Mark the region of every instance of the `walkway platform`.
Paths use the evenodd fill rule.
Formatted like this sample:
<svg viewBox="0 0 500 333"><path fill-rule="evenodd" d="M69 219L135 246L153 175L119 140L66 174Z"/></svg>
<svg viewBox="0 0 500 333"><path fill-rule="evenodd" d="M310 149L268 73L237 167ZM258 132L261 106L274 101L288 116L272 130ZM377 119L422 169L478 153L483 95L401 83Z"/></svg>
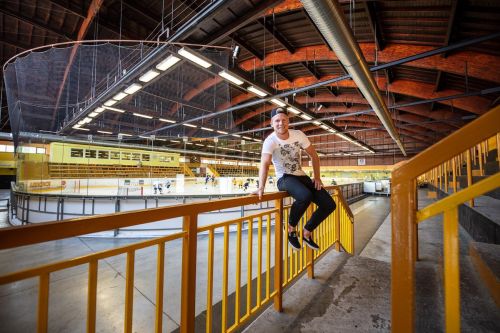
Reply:
<svg viewBox="0 0 500 333"><path fill-rule="evenodd" d="M389 215L359 256L351 256L331 250L315 264L315 279L309 279L305 274L283 294L283 313L277 313L272 306L246 328L243 332L316 332L389 332L391 327L390 296L391 220ZM444 332L444 314L442 276L442 256L443 242L442 217L438 216L423 222L419 225L419 248L420 258L416 265L417 291L416 307L417 311L416 332ZM481 280L470 259L468 247L472 240L464 230L460 227L460 243L462 332L500 332L500 312ZM426 206L433 200L427 199L425 191L419 191L419 207Z"/></svg>

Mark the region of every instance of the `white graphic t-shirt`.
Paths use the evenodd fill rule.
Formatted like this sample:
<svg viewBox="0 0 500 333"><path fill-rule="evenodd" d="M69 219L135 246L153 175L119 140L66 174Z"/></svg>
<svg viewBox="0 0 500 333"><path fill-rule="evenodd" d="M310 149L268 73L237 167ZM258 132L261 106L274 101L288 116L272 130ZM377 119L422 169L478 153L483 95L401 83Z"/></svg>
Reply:
<svg viewBox="0 0 500 333"><path fill-rule="evenodd" d="M301 130L289 130L289 138L285 140L279 139L274 132L265 139L262 150L262 154L272 154L272 161L275 168L277 179L281 178L284 174L288 174L300 176L306 175L304 171L302 170L300 162L300 150L308 148L311 144L306 135Z"/></svg>

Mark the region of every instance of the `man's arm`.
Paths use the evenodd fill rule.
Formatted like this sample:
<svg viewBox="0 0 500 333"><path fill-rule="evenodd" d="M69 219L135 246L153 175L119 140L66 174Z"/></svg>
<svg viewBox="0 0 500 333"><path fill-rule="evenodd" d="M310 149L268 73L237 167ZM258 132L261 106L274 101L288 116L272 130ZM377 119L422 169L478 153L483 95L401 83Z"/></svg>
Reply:
<svg viewBox="0 0 500 333"><path fill-rule="evenodd" d="M312 144L305 149L306 152L310 157L312 161L313 171L313 177L314 185L317 190L320 190L323 186L323 185L320 174L320 162L317 153Z"/></svg>
<svg viewBox="0 0 500 333"><path fill-rule="evenodd" d="M259 170L259 187L253 194L259 195L259 199L262 199L262 197L267 179L268 172L270 165L272 162L272 156L271 154L263 153L261 157L261 162Z"/></svg>

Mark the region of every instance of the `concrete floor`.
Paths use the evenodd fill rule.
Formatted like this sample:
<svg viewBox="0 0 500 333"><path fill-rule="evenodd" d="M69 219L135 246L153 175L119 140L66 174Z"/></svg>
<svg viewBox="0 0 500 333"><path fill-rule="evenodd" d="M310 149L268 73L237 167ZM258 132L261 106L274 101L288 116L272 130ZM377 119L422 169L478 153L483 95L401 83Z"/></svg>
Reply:
<svg viewBox="0 0 500 333"><path fill-rule="evenodd" d="M52 274L50 288L49 331L54 332L78 332L85 330L87 266L81 266ZM0 251L0 275L22 269L140 241L135 239L72 238L8 250ZM125 256L121 255L100 261L99 267L97 332L110 332L121 331L123 326L123 316L125 273ZM0 287L0 314L1 332L35 332L37 283L36 279L31 279ZM155 300L156 248L148 248L136 252L136 269L134 285L134 312L133 323L134 331L141 332L153 331ZM181 272L181 251L180 240L166 244L165 259L164 332L169 332L178 328L180 315L179 311ZM355 226L360 235L356 236L356 247L361 249L370 238L369 230L375 231L385 217L382 212L388 213L388 197L369 197L352 205L352 209L355 214ZM197 296L196 313L200 315L206 308L206 270L207 236L198 236L198 258ZM222 246L223 234L215 235L214 290L214 304L221 300L222 254ZM242 254L242 285L246 284L246 256ZM235 266L235 255L231 252L229 257L230 277ZM257 274L257 255L253 255L253 279ZM253 252L257 253L257 233L253 232ZM235 282L233 278L229 283L229 293L235 290ZM247 232L243 231L243 249L246 249ZM235 234L230 235L230 249L235 243ZM264 237L263 246L263 254L267 250ZM265 271L265 258L263 258L263 271ZM271 248L272 258L275 249Z"/></svg>
<svg viewBox="0 0 500 333"><path fill-rule="evenodd" d="M389 332L391 327L390 318L390 273L391 249L390 244L391 220L389 215L359 256L351 256L333 251L329 252L315 264L316 279L312 280L303 275L283 296L284 312L278 313L271 307L266 310L244 330L245 333L256 332L329 332ZM443 240L442 217L436 216L419 224L419 260L416 265L416 332L444 332L443 281L442 276ZM500 311L479 278L468 256L468 244L471 240L464 230L460 227L461 332L500 332ZM423 207L434 201L426 198L425 191L419 191L419 206Z"/></svg>

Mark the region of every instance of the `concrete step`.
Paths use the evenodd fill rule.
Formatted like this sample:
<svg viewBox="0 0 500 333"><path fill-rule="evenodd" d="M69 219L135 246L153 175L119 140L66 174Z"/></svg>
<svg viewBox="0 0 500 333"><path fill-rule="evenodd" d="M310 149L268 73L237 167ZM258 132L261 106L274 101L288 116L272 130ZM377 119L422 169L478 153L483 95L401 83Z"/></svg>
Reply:
<svg viewBox="0 0 500 333"><path fill-rule="evenodd" d="M486 193L484 195L491 197L495 199L499 199L500 201L500 187L498 187L494 190ZM467 178L466 174L461 176L457 177L457 181L462 189L467 187ZM473 184L478 182L481 180L488 178L490 176L473 176L472 178Z"/></svg>
<svg viewBox="0 0 500 333"><path fill-rule="evenodd" d="M488 289L497 306L500 308L500 245L477 242L471 242L469 245L469 251L472 262L483 282Z"/></svg>

